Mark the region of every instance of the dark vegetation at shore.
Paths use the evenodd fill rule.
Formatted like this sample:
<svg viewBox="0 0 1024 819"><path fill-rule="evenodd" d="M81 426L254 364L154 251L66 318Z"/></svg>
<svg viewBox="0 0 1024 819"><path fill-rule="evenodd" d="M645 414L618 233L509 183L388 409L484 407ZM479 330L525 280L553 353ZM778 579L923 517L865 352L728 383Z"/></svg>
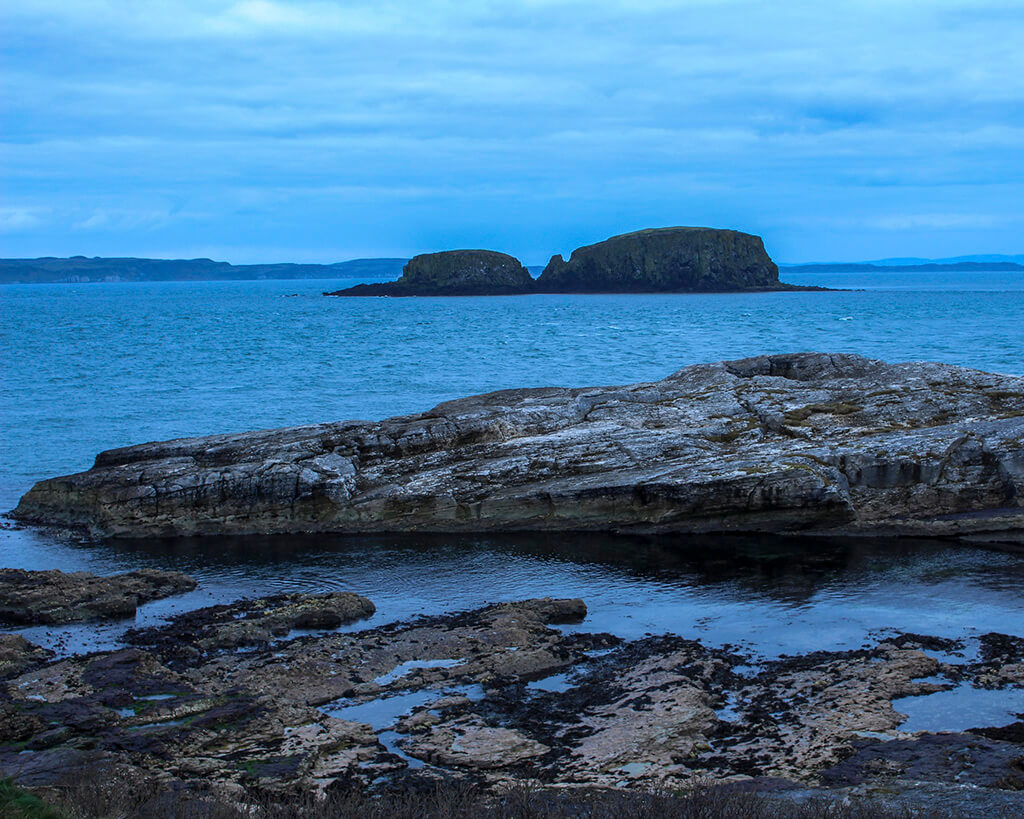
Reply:
<svg viewBox="0 0 1024 819"><path fill-rule="evenodd" d="M723 787L681 793L543 789L517 786L496 795L464 780L414 780L374 795L357 790L337 789L318 799L310 794L253 793L237 803L212 794L164 787L154 782L124 780L116 771L101 769L68 773L68 786L46 789L45 800L14 785L10 780L0 780L0 819L90 819L97 817L184 819L585 819L645 819L650 816L671 819L817 819L871 819L881 817L927 819L959 815L946 810L918 809L867 797L812 799L803 802Z"/></svg>

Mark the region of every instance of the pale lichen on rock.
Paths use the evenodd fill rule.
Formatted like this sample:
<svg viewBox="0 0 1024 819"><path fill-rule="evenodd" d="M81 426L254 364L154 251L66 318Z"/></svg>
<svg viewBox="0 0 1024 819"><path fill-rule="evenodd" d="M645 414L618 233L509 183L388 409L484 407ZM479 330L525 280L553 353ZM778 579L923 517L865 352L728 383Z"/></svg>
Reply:
<svg viewBox="0 0 1024 819"><path fill-rule="evenodd" d="M98 535L146 536L316 532L503 531L770 532L955 536L1020 542L1024 528L1024 378L935 363L892 364L848 354L800 353L689 366L659 381L612 387L508 390L446 402L427 412L375 422L344 422L144 444L101 453L90 471L38 482L13 513L23 521L83 527Z"/></svg>

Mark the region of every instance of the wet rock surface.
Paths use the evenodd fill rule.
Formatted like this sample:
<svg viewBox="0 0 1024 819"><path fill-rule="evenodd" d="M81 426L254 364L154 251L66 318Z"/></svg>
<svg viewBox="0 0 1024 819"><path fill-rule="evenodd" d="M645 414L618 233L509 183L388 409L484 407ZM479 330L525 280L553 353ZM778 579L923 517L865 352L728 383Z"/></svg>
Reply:
<svg viewBox="0 0 1024 819"><path fill-rule="evenodd" d="M426 413L372 423L348 422L145 444L101 453L90 471L39 482L13 512L20 520L85 528L96 534L138 536L322 532L465 532L506 531L761 532L940 536L1024 544L1024 378L927 363L889 364L852 355L805 353L690 366L659 382L586 389L537 389L505 391L443 403Z"/></svg>
<svg viewBox="0 0 1024 819"><path fill-rule="evenodd" d="M31 644L20 635L16 634L0 634L0 680L20 674L31 668L42 664L53 656L53 652Z"/></svg>
<svg viewBox="0 0 1024 819"><path fill-rule="evenodd" d="M237 794L252 786L284 792L318 792L338 785L369 789L413 775L424 779L461 776L490 789L530 781L569 787L687 789L713 782L786 796L882 792L907 798L927 792L932 804L945 804L969 788L975 804L1010 804L1024 788L1024 751L1019 721L962 733L903 732L894 699L929 696L967 682L1024 694L1020 681L1003 681L996 672L1017 637L984 635L992 651L953 665L928 653L950 642L923 635L898 635L861 649L758 660L741 652L668 635L625 642L614 636L556 627L560 623L578 624L587 614L584 601L543 599L492 605L466 613L417 619L359 631L338 631L333 624L374 610L365 597L337 595L289 595L194 611L163 626L129 633L126 649L53 661L36 651L24 665L6 665L0 696L0 774L32 786L56 783L71 765L112 764L145 775ZM260 639L240 644L231 627L250 619ZM297 612L334 612L309 625ZM16 657L34 649L11 643Z"/></svg>
<svg viewBox="0 0 1024 819"><path fill-rule="evenodd" d="M485 250L454 250L416 256L405 265L402 277L395 282L363 284L324 294L334 296L437 296L504 295L519 294L532 291L534 280L518 259L503 253Z"/></svg>
<svg viewBox="0 0 1024 819"><path fill-rule="evenodd" d="M133 617L139 604L193 590L198 585L194 579L180 572L144 569L110 577L102 577L84 572L66 573L58 570L32 571L17 569L0 569L0 623L24 625L31 624L53 624Z"/></svg>

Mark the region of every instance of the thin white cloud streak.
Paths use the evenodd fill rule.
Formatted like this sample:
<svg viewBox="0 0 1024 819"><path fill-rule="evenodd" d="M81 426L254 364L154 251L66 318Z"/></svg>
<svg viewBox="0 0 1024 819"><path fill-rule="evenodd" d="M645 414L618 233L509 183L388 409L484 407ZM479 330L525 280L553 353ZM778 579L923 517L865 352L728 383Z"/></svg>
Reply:
<svg viewBox="0 0 1024 819"><path fill-rule="evenodd" d="M11 206L9 207L0 207L0 233L11 233L31 231L43 226L46 222L47 209L39 207Z"/></svg>

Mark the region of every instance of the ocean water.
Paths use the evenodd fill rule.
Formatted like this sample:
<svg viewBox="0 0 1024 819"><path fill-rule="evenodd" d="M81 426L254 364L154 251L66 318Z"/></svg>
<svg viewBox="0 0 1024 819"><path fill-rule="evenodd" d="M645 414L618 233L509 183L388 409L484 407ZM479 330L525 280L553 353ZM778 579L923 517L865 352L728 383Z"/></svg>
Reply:
<svg viewBox="0 0 1024 819"><path fill-rule="evenodd" d="M350 280L0 286L0 510L11 508L36 479L87 469L99 450L150 440L353 418L371 419L424 410L446 399L508 387L611 384L658 379L687 364L766 353L808 350L857 353L894 361L932 360L1024 375L1024 277L1012 273L784 275L790 282L852 288L845 292L687 295L581 295L429 299L325 299L320 292L350 285ZM0 529L0 566L115 572L145 565L187 570L202 583L196 592L141 607L137 623L151 623L183 609L253 594L345 588L368 595L379 607L369 625L419 614L470 608L491 601L546 595L584 597L591 610L583 627L634 637L670 631L767 656L823 648L856 647L899 629L964 639L963 658L970 657L976 636L991 630L1024 635L1024 557L937 542L788 542L784 539L615 538L602 536L474 538L247 538L210 541L86 542L8 526ZM25 630L30 638L68 651L113 646L129 623Z"/></svg>
<svg viewBox="0 0 1024 819"><path fill-rule="evenodd" d="M321 292L350 285L352 281L294 281L0 285L0 509L9 509L36 479L88 468L99 450L150 440L353 418L372 419L425 410L444 400L502 388L615 384L661 378L688 364L774 352L809 350L858 353L890 360L935 360L1009 373L1024 373L1024 278L1014 273L906 274L788 275L789 281L865 289L850 292L663 295L566 295L407 299L325 298Z"/></svg>

